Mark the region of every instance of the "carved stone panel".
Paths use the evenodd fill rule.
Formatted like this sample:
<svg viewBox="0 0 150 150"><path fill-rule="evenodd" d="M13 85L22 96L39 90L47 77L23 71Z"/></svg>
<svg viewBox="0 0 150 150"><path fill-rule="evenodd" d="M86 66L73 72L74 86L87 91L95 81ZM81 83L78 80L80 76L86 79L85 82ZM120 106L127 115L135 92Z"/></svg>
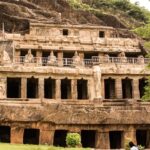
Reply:
<svg viewBox="0 0 150 150"><path fill-rule="evenodd" d="M6 98L6 78L0 78L0 99Z"/></svg>

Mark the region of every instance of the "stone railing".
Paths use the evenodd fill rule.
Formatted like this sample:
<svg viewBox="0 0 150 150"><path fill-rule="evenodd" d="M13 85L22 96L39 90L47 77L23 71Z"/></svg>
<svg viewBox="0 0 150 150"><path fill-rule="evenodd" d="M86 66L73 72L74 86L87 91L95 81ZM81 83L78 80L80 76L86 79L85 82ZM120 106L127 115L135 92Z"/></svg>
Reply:
<svg viewBox="0 0 150 150"><path fill-rule="evenodd" d="M142 58L128 57L103 57L93 56L92 58L92 62L95 64L111 63L120 64L148 64L150 62L150 58Z"/></svg>
<svg viewBox="0 0 150 150"><path fill-rule="evenodd" d="M148 58L142 58L124 57L102 57L94 56L90 59L85 59L79 62L75 62L73 58L66 58L53 60L51 63L48 58L49 57L33 57L30 61L26 62L24 56L19 56L21 57L15 57L13 63L16 64L24 65L29 64L29 65L31 64L35 66L60 66L73 67L77 66L90 67L94 65L103 64L134 64L141 65L148 64L150 61L150 59Z"/></svg>

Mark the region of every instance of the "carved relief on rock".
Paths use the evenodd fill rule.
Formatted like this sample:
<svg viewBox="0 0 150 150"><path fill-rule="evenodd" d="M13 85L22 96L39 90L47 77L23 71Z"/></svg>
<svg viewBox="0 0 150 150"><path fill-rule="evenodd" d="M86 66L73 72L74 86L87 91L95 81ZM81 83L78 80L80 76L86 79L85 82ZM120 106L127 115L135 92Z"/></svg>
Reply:
<svg viewBox="0 0 150 150"><path fill-rule="evenodd" d="M137 57L139 58L137 60L138 64L144 64L145 63L144 58L144 57L145 56L141 55Z"/></svg>
<svg viewBox="0 0 150 150"><path fill-rule="evenodd" d="M6 98L6 79L4 78L0 78L0 99Z"/></svg>
<svg viewBox="0 0 150 150"><path fill-rule="evenodd" d="M11 60L8 53L5 51L4 52L3 59L3 63L6 64L10 64L11 62Z"/></svg>
<svg viewBox="0 0 150 150"><path fill-rule="evenodd" d="M110 62L110 58L108 54L105 54L103 57L103 62L105 63L109 63Z"/></svg>
<svg viewBox="0 0 150 150"><path fill-rule="evenodd" d="M127 57L126 57L124 52L121 52L118 56L120 59L121 64L122 63L126 63L127 61Z"/></svg>
<svg viewBox="0 0 150 150"><path fill-rule="evenodd" d="M77 52L75 52L75 53L72 59L73 59L73 66L77 66L75 67L80 66L81 66L82 62L81 63L81 59Z"/></svg>
<svg viewBox="0 0 150 150"><path fill-rule="evenodd" d="M33 63L34 61L34 57L31 52L31 49L29 49L27 55L26 53L24 62L27 63Z"/></svg>
<svg viewBox="0 0 150 150"><path fill-rule="evenodd" d="M56 65L57 61L57 59L52 50L49 57L48 55L48 58L47 65L51 66Z"/></svg>

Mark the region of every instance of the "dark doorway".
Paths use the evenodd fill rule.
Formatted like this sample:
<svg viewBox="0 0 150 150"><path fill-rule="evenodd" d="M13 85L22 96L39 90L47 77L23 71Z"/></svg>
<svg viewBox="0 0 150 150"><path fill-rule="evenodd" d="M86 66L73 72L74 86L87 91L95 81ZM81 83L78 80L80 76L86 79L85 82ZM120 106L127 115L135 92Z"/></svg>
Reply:
<svg viewBox="0 0 150 150"><path fill-rule="evenodd" d="M68 36L69 32L68 29L63 29L63 34L64 36Z"/></svg>
<svg viewBox="0 0 150 150"><path fill-rule="evenodd" d="M132 79L131 79L125 78L127 79L123 79L122 82L122 87L123 97L124 99L131 98L132 98Z"/></svg>
<svg viewBox="0 0 150 150"><path fill-rule="evenodd" d="M146 84L147 85L146 79L143 78L139 80L139 87L140 97L141 99L144 95L145 89Z"/></svg>
<svg viewBox="0 0 150 150"><path fill-rule="evenodd" d="M96 137L95 139L96 135L96 131L94 130L82 130L81 133L81 142L83 147L88 147L95 148L95 143Z"/></svg>
<svg viewBox="0 0 150 150"><path fill-rule="evenodd" d="M50 51L43 51L42 53L42 57L46 57L50 56Z"/></svg>
<svg viewBox="0 0 150 150"><path fill-rule="evenodd" d="M56 83L54 79L48 78L49 79L45 79L44 82L44 97L48 99L55 99L55 83Z"/></svg>
<svg viewBox="0 0 150 150"><path fill-rule="evenodd" d="M23 143L26 144L39 144L39 140L40 130L38 129L26 129L24 130Z"/></svg>
<svg viewBox="0 0 150 150"><path fill-rule="evenodd" d="M21 78L7 78L7 98L21 98Z"/></svg>
<svg viewBox="0 0 150 150"><path fill-rule="evenodd" d="M105 36L105 32L103 31L99 31L99 36L100 38L104 38Z"/></svg>
<svg viewBox="0 0 150 150"><path fill-rule="evenodd" d="M25 49L20 51L20 56L24 56L27 55L28 51L29 50ZM36 57L36 51L35 50L31 50L32 55L35 57Z"/></svg>
<svg viewBox="0 0 150 150"><path fill-rule="evenodd" d="M0 142L5 143L10 143L10 130L11 130L9 126L0 126Z"/></svg>
<svg viewBox="0 0 150 150"><path fill-rule="evenodd" d="M20 56L24 56L29 52L26 50L21 50L20 52Z"/></svg>
<svg viewBox="0 0 150 150"><path fill-rule="evenodd" d="M28 78L27 81L27 98L38 98L38 79L32 78Z"/></svg>
<svg viewBox="0 0 150 150"><path fill-rule="evenodd" d="M84 59L92 59L93 56L98 56L98 53L96 52L91 52L93 53L90 52L88 53L84 53Z"/></svg>
<svg viewBox="0 0 150 150"><path fill-rule="evenodd" d="M114 99L115 97L115 80L110 78L109 79L105 79L104 81L105 89L105 99Z"/></svg>
<svg viewBox="0 0 150 150"><path fill-rule="evenodd" d="M122 131L110 131L109 133L110 147L112 149L121 149L122 147Z"/></svg>
<svg viewBox="0 0 150 150"><path fill-rule="evenodd" d="M66 147L66 140L67 132L69 131L65 130L56 130L54 136L54 141L53 145L55 146Z"/></svg>
<svg viewBox="0 0 150 150"><path fill-rule="evenodd" d="M47 63L49 55L50 57L50 52L48 51L43 51L42 54L42 64L44 67Z"/></svg>
<svg viewBox="0 0 150 150"><path fill-rule="evenodd" d="M77 80L77 87L78 99L88 99L88 95L87 82L89 81L85 80L81 79L82 80Z"/></svg>
<svg viewBox="0 0 150 150"><path fill-rule="evenodd" d="M147 147L147 130L138 130L137 129L136 134L137 145L141 145L145 147L146 149Z"/></svg>
<svg viewBox="0 0 150 150"><path fill-rule="evenodd" d="M63 58L72 58L74 56L74 52L64 52L63 54Z"/></svg>
<svg viewBox="0 0 150 150"><path fill-rule="evenodd" d="M63 79L62 81L61 79L61 99L71 99L71 80L67 79Z"/></svg>

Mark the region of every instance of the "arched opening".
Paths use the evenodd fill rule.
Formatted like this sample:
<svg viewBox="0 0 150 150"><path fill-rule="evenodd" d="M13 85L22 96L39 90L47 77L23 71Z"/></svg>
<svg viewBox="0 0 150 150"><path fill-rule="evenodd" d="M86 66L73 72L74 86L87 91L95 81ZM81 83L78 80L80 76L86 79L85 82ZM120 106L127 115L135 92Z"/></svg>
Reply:
<svg viewBox="0 0 150 150"><path fill-rule="evenodd" d="M104 81L105 91L105 99L114 99L115 97L115 80L110 78L109 79L105 79Z"/></svg>
<svg viewBox="0 0 150 150"><path fill-rule="evenodd" d="M77 87L78 99L88 99L88 90L87 85L88 81L83 79L79 80L77 80Z"/></svg>
<svg viewBox="0 0 150 150"><path fill-rule="evenodd" d="M38 98L38 79L32 78L28 78L27 81L27 98Z"/></svg>
<svg viewBox="0 0 150 150"><path fill-rule="evenodd" d="M45 79L44 82L44 98L51 99L55 99L55 95L56 91L55 90L56 84L56 80L49 78L47 79Z"/></svg>
<svg viewBox="0 0 150 150"><path fill-rule="evenodd" d="M54 141L53 145L55 146L66 147L66 140L67 132L69 131L65 130L56 130L54 134Z"/></svg>
<svg viewBox="0 0 150 150"><path fill-rule="evenodd" d="M110 148L113 149L121 149L122 147L122 131L110 131L109 134Z"/></svg>
<svg viewBox="0 0 150 150"><path fill-rule="evenodd" d="M39 144L39 140L40 130L38 129L26 129L24 130L23 143L26 144Z"/></svg>
<svg viewBox="0 0 150 150"><path fill-rule="evenodd" d="M10 98L21 98L21 78L7 78L7 97Z"/></svg>
<svg viewBox="0 0 150 150"><path fill-rule="evenodd" d="M10 143L10 130L11 130L9 126L0 126L0 142L3 143Z"/></svg>
<svg viewBox="0 0 150 150"><path fill-rule="evenodd" d="M61 82L61 99L71 99L71 80L70 80L66 78L67 79L62 79Z"/></svg>
<svg viewBox="0 0 150 150"><path fill-rule="evenodd" d="M95 143L96 137L95 139L96 135L96 131L94 130L82 130L81 133L81 140L82 146L86 148L86 147L95 148Z"/></svg>
<svg viewBox="0 0 150 150"><path fill-rule="evenodd" d="M122 90L124 100L125 99L134 97L132 95L132 79L126 78L127 79L122 79Z"/></svg>
<svg viewBox="0 0 150 150"><path fill-rule="evenodd" d="M139 80L139 89L140 97L141 99L144 95L145 89L146 84L147 86L146 80L147 79L143 78Z"/></svg>

